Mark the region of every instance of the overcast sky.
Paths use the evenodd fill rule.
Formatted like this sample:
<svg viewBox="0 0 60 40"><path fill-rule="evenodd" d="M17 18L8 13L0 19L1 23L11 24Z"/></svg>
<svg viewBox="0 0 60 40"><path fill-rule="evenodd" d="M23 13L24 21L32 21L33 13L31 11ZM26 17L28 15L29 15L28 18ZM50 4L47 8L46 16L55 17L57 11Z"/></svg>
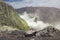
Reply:
<svg viewBox="0 0 60 40"><path fill-rule="evenodd" d="M3 0L13 6L15 8L19 8L26 7L35 6L39 6L37 7L41 6L45 7L45 6L49 7L53 7L60 8L60 0Z"/></svg>

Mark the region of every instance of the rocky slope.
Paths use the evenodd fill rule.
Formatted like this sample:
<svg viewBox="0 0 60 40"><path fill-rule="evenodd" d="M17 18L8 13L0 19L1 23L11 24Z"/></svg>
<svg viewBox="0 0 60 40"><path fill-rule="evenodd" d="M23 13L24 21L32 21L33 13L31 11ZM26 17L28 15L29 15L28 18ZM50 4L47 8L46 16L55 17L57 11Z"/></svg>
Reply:
<svg viewBox="0 0 60 40"><path fill-rule="evenodd" d="M1 27L5 26L9 26L21 29L26 30L27 30L30 28L26 25L28 24L24 21L26 20L24 20L20 17L19 16L17 12L13 9L14 8L9 5L3 2L0 2L0 25Z"/></svg>

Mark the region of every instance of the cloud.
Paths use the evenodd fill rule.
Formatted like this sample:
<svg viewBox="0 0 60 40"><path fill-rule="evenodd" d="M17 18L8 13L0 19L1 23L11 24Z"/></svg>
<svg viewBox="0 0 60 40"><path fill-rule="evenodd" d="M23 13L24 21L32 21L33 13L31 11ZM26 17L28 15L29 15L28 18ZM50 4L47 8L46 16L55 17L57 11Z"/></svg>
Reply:
<svg viewBox="0 0 60 40"><path fill-rule="evenodd" d="M42 6L55 7L60 8L60 0L24 0L22 1L9 2L6 2L11 5L15 8L19 8L29 6Z"/></svg>

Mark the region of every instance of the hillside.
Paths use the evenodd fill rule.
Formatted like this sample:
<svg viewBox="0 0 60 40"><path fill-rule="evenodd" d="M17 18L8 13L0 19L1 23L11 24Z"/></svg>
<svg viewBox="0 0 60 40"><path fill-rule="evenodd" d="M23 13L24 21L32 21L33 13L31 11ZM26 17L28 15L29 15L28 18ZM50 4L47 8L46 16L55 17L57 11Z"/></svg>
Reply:
<svg viewBox="0 0 60 40"><path fill-rule="evenodd" d="M10 27L8 26L12 27L25 30L28 30L29 28L26 22L25 23L25 19L24 21L21 17L20 18L17 12L13 9L14 8L9 5L3 2L0 2L0 24L1 28L2 26L6 26Z"/></svg>
<svg viewBox="0 0 60 40"><path fill-rule="evenodd" d="M21 14L24 14L22 13L27 12L27 15L28 13L30 17L33 16L31 17L37 16L39 17L37 17L39 21L40 20L46 23L52 24L55 25L59 23L60 23L60 9L52 7L26 7L22 8L16 9L17 12ZM36 15L35 16L35 14L36 14Z"/></svg>

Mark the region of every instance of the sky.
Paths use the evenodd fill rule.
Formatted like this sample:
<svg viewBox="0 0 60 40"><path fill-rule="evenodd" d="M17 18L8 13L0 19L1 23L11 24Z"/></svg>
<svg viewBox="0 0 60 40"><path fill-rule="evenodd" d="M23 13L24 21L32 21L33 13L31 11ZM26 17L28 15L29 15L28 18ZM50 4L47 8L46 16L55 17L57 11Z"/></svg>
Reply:
<svg viewBox="0 0 60 40"><path fill-rule="evenodd" d="M35 7L41 7L39 6L48 7L53 7L60 8L60 0L4 0L5 2L12 6L16 9L24 7L32 7L30 6Z"/></svg>

